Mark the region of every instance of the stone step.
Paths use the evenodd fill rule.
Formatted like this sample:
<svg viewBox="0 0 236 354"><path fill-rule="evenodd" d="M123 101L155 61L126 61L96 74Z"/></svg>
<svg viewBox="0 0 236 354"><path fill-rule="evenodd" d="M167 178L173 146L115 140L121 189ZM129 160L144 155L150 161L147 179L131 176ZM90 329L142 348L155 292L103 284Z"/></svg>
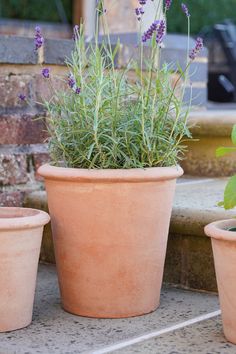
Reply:
<svg viewBox="0 0 236 354"><path fill-rule="evenodd" d="M221 219L231 218L236 216L236 211L226 211L222 208L218 207L217 203L222 200L223 192L227 179L225 178L201 178L185 177L178 180L171 221L164 277L164 281L185 288L212 291L217 291L210 239L204 235L204 226L213 221ZM41 260L46 262L55 263L50 225L45 228L41 254ZM30 193L25 202L25 206L45 210L47 211L47 199L44 191Z"/></svg>
<svg viewBox="0 0 236 354"><path fill-rule="evenodd" d="M231 140L230 138L233 125L236 124L236 111L231 109L211 109L207 110L201 110L190 112L189 123L194 139L186 143L188 150L185 160L181 164L184 169L186 174L198 176L218 177L227 176L231 176L236 170L236 154L232 154L222 158L216 158L215 153L217 147L222 146L232 146Z"/></svg>
<svg viewBox="0 0 236 354"><path fill-rule="evenodd" d="M166 260L164 280L182 287L186 288L211 291L217 291L211 243L210 239L204 235L204 226L211 222L217 220L233 218L236 216L236 210L230 210L226 211L217 205L223 198L224 189L227 182L227 178L184 178L177 184L177 188L170 226L170 230Z"/></svg>
<svg viewBox="0 0 236 354"><path fill-rule="evenodd" d="M165 354L176 353L197 353L198 343L201 343L201 354L214 353L228 354L235 353L235 346L228 344L224 338L220 321L218 297L214 294L203 293L187 291L170 286L164 286L162 290L160 308L148 315L125 319L95 319L76 316L63 311L60 304L59 291L55 266L41 264L39 270L32 324L26 328L9 333L0 333L0 354L7 354L32 354L36 353L41 354L79 354L92 354L113 353L115 348L123 348L121 353L160 353ZM208 318L212 318L211 326L205 330L209 323ZM153 339L145 341L146 336ZM185 338L184 332L188 333ZM165 335L160 335L164 331Z"/></svg>

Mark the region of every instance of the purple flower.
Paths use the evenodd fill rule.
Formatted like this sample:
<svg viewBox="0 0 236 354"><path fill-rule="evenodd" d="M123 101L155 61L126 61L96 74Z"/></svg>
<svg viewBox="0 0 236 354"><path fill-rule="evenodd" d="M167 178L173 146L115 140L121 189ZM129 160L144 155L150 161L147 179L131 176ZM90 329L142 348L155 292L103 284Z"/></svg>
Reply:
<svg viewBox="0 0 236 354"><path fill-rule="evenodd" d="M43 68L41 72L44 78L49 78L50 76L50 69L48 68Z"/></svg>
<svg viewBox="0 0 236 354"><path fill-rule="evenodd" d="M76 83L76 81L74 76L71 72L68 78L68 83L69 87L73 89L75 87Z"/></svg>
<svg viewBox="0 0 236 354"><path fill-rule="evenodd" d="M199 37L196 39L196 43L194 48L190 51L189 58L192 60L194 60L198 54L203 48L203 39Z"/></svg>
<svg viewBox="0 0 236 354"><path fill-rule="evenodd" d="M76 94L80 94L81 92L81 88L80 87L76 87L75 92Z"/></svg>
<svg viewBox="0 0 236 354"><path fill-rule="evenodd" d="M25 101L26 99L26 95L25 95L21 93L18 95L18 97L21 101Z"/></svg>
<svg viewBox="0 0 236 354"><path fill-rule="evenodd" d="M165 0L165 11L168 11L170 9L172 2L172 0Z"/></svg>
<svg viewBox="0 0 236 354"><path fill-rule="evenodd" d="M182 10L187 17L190 17L190 14L188 8L186 4L183 3L181 4Z"/></svg>
<svg viewBox="0 0 236 354"><path fill-rule="evenodd" d="M41 30L39 26L36 26L35 29L35 35L34 40L35 48L36 52L40 47L42 47L44 43L44 39L41 33Z"/></svg>
<svg viewBox="0 0 236 354"><path fill-rule="evenodd" d="M164 36L166 32L166 22L163 20L161 20L159 24L159 26L157 30L156 41L156 43L160 45L162 43Z"/></svg>
<svg viewBox="0 0 236 354"><path fill-rule="evenodd" d="M144 14L144 10L143 7L138 7L140 8L136 8L135 11L136 15L138 20L140 21L143 14Z"/></svg>
<svg viewBox="0 0 236 354"><path fill-rule="evenodd" d="M79 39L80 29L79 25L75 25L73 29L73 34L72 39L75 41Z"/></svg>
<svg viewBox="0 0 236 354"><path fill-rule="evenodd" d="M68 78L68 84L71 89L77 94L80 94L81 92L81 88L77 86L76 85L76 81L74 76L71 72Z"/></svg>
<svg viewBox="0 0 236 354"><path fill-rule="evenodd" d="M148 0L139 0L139 3L141 6L146 5L147 1Z"/></svg>
<svg viewBox="0 0 236 354"><path fill-rule="evenodd" d="M155 20L146 32L145 31L142 37L142 42L146 42L150 39L151 39L154 33L155 32L157 31L159 23L161 22L157 20L156 21Z"/></svg>

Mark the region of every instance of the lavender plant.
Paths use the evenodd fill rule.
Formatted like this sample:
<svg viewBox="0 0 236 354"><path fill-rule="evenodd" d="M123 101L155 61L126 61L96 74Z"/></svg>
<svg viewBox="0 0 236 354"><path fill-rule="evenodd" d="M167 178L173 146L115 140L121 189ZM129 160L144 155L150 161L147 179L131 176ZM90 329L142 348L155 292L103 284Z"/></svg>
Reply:
<svg viewBox="0 0 236 354"><path fill-rule="evenodd" d="M179 77L174 86L172 78L174 70L172 64L165 64L160 68L160 58L162 45L166 30L166 15L171 6L172 0L165 0L163 18L157 18L158 8L155 20L148 30L140 34L139 60L132 59L125 70L115 70L115 56L119 48L119 41L114 51L112 49L107 22L108 13L104 7L103 0L98 0L97 5L97 30L93 41L87 42L84 34L83 25L74 27L74 36L75 46L71 59L67 63L68 68L67 91L56 91L51 100L44 103L48 112L49 150L53 164L76 168L118 169L141 168L176 165L183 157L185 149L184 139L192 137L187 126L188 108L184 103L183 94L179 96L176 91L180 81L186 82L189 66L203 46L202 40L198 39L195 47L188 55L185 70L179 69ZM138 0L135 13L141 25L147 2L153 0ZM40 30L37 26L35 36L35 49L37 50L45 43ZM100 20L104 29L105 35L102 44L98 40L98 24ZM50 80L51 73L47 67L41 71L44 78ZM151 52L149 59L144 58L144 49L146 45L150 46ZM181 6L187 17L189 25L189 13L186 5ZM131 81L128 76L131 71L135 72L136 78Z"/></svg>

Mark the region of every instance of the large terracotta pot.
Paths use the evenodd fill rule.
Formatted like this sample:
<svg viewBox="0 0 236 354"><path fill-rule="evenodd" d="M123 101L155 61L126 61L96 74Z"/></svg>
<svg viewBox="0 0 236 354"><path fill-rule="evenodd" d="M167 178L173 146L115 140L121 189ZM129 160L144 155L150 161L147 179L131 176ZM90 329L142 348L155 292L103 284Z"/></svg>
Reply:
<svg viewBox="0 0 236 354"><path fill-rule="evenodd" d="M94 170L63 168L44 165L39 170L39 174L45 178L51 217L57 267L63 308L70 313L91 317L114 318L135 316L151 312L158 307L164 266L169 225L176 180L183 172L180 167L121 170Z"/></svg>
<svg viewBox="0 0 236 354"><path fill-rule="evenodd" d="M205 227L205 231L206 235L211 237L217 281L220 303L222 314L223 326L225 337L232 343L236 344L236 232L228 231L229 228L236 228L236 218L231 220L226 220L214 222Z"/></svg>
<svg viewBox="0 0 236 354"><path fill-rule="evenodd" d="M44 212L32 209L14 208L0 208L0 332L10 331L25 327L31 323L37 271L43 227L50 219L48 214Z"/></svg>

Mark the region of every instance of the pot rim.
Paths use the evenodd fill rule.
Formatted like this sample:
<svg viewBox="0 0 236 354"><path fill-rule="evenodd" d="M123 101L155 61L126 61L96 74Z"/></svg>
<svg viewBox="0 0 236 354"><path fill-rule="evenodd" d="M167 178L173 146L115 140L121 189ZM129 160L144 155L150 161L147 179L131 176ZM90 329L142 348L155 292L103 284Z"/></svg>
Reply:
<svg viewBox="0 0 236 354"><path fill-rule="evenodd" d="M50 220L50 216L45 212L37 209L18 207L0 207L0 231L5 230L28 229L36 228L41 227L47 224Z"/></svg>
<svg viewBox="0 0 236 354"><path fill-rule="evenodd" d="M160 167L127 169L89 169L71 168L59 167L53 166L49 164L44 164L37 170L38 174L45 178L49 180L61 180L73 182L82 182L86 183L101 182L144 182L159 181L176 179L178 177L182 176L184 172L182 168L179 165L170 167Z"/></svg>
<svg viewBox="0 0 236 354"><path fill-rule="evenodd" d="M236 232L234 231L228 231L227 228L234 227L236 227L236 219L227 219L225 220L219 220L211 223L206 226L205 226L204 230L206 235L211 238L220 240L236 242Z"/></svg>

